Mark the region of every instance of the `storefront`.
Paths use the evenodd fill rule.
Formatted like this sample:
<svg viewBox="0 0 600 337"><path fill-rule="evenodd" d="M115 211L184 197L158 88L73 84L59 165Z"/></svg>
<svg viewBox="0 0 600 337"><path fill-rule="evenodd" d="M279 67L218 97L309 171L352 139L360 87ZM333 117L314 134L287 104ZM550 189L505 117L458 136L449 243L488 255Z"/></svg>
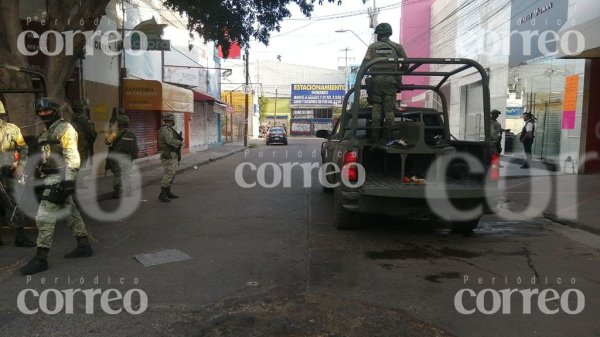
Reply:
<svg viewBox="0 0 600 337"><path fill-rule="evenodd" d="M138 80L124 79L123 84L123 106L130 119L130 129L137 136L140 157L150 156L158 153L158 131L161 125L161 115L169 111L175 115L175 130L183 133L184 143L184 149L188 149L190 145L190 114L194 109L193 94L190 90L152 80Z"/></svg>
<svg viewBox="0 0 600 337"><path fill-rule="evenodd" d="M193 91L194 109L190 116L190 146L193 147L209 148L221 145L221 117L226 110L226 105L209 95L198 91Z"/></svg>
<svg viewBox="0 0 600 337"><path fill-rule="evenodd" d="M536 128L533 149L534 160L546 163L557 170L569 173L586 173L599 170L598 163L582 163L585 153L599 150L597 137L590 139L589 135L596 136L590 130L598 121L598 110L590 110L589 106L598 106L598 96L589 93L598 87L598 81L594 81L591 75L595 61L585 60L584 57L597 57L598 43L597 31L593 31L588 27L597 27L600 5L594 0L547 1L542 3L531 0L512 3L512 13L524 13L513 17L511 23L511 45L508 78L509 98L507 107L510 111L531 112L536 120ZM506 127L512 130L515 134L520 132L523 125L521 114L511 113L506 115ZM510 156L523 157L522 144L518 140L513 142L513 149L505 148ZM542 32L547 36L556 36L555 40L533 36L530 41L525 39L532 30Z"/></svg>

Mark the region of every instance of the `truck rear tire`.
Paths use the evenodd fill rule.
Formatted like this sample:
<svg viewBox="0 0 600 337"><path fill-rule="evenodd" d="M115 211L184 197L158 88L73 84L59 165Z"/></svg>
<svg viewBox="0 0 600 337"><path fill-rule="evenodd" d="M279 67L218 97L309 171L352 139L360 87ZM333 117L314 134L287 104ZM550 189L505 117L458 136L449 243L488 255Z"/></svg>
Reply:
<svg viewBox="0 0 600 337"><path fill-rule="evenodd" d="M466 234L468 234L472 233L474 229L478 226L479 222L479 218L476 219L464 221L452 221L451 224L452 231L455 232Z"/></svg>
<svg viewBox="0 0 600 337"><path fill-rule="evenodd" d="M336 188L334 196L334 223L336 228L340 230L347 230L354 229L358 226L356 216L344 208L342 204L342 200L340 188Z"/></svg>

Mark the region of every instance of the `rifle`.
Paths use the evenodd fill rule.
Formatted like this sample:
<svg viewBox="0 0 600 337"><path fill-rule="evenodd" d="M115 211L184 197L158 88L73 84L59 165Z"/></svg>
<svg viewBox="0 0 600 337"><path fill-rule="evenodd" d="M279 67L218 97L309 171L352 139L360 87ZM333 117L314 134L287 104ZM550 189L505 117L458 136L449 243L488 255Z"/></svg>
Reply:
<svg viewBox="0 0 600 337"><path fill-rule="evenodd" d="M11 196L6 189L1 180L0 183L0 193L2 193L2 197L6 200L9 206L13 209L12 212L9 222L12 222L16 213L17 208L17 204L14 204ZM17 202L19 202L23 195L23 191L21 191L20 196L16 199L18 199ZM22 179L26 178L25 177L24 175L21 179Z"/></svg>
<svg viewBox="0 0 600 337"><path fill-rule="evenodd" d="M183 138L182 131L178 132L180 133L176 133L176 139L180 140L182 143L177 149L178 165L180 164L182 155L181 152L183 145Z"/></svg>

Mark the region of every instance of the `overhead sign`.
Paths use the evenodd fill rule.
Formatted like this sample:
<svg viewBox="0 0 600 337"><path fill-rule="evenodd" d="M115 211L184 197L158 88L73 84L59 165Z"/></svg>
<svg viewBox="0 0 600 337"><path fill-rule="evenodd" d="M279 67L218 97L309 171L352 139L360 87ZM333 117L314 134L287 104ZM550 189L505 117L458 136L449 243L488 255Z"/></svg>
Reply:
<svg viewBox="0 0 600 337"><path fill-rule="evenodd" d="M304 105L341 105L342 101L347 89L345 84L292 84L291 89L291 104Z"/></svg>
<svg viewBox="0 0 600 337"><path fill-rule="evenodd" d="M164 69L164 77L163 81L169 83L186 85L196 87L200 86L200 72L195 68L185 68L165 66Z"/></svg>

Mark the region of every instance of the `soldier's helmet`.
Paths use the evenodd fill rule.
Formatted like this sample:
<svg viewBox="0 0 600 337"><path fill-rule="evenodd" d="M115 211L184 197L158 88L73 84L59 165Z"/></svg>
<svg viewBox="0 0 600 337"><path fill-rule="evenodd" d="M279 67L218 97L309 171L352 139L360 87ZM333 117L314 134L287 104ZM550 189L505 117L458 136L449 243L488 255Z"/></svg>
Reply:
<svg viewBox="0 0 600 337"><path fill-rule="evenodd" d="M495 109L491 111L490 114L493 115L500 115L501 113L499 110Z"/></svg>
<svg viewBox="0 0 600 337"><path fill-rule="evenodd" d="M173 113L165 113L164 115L163 113L162 120L165 121L174 121L175 119L175 117Z"/></svg>
<svg viewBox="0 0 600 337"><path fill-rule="evenodd" d="M74 112L76 112L80 113L84 112L87 107L87 105L84 101L80 100L76 100L72 105L72 108Z"/></svg>
<svg viewBox="0 0 600 337"><path fill-rule="evenodd" d="M381 23L377 25L375 29L375 34L379 35L380 36L388 36L392 35L392 28L390 24L388 23Z"/></svg>
<svg viewBox="0 0 600 337"><path fill-rule="evenodd" d="M0 103L0 114L5 114L6 112L4 105L1 100Z"/></svg>
<svg viewBox="0 0 600 337"><path fill-rule="evenodd" d="M119 115L116 120L117 124L121 125L129 125L129 123L130 121L128 116L126 115Z"/></svg>
<svg viewBox="0 0 600 337"><path fill-rule="evenodd" d="M36 113L41 111L50 110L54 111L56 113L60 113L60 105L53 100L54 99L47 97L46 97L38 99L39 100L35 101L34 106Z"/></svg>

